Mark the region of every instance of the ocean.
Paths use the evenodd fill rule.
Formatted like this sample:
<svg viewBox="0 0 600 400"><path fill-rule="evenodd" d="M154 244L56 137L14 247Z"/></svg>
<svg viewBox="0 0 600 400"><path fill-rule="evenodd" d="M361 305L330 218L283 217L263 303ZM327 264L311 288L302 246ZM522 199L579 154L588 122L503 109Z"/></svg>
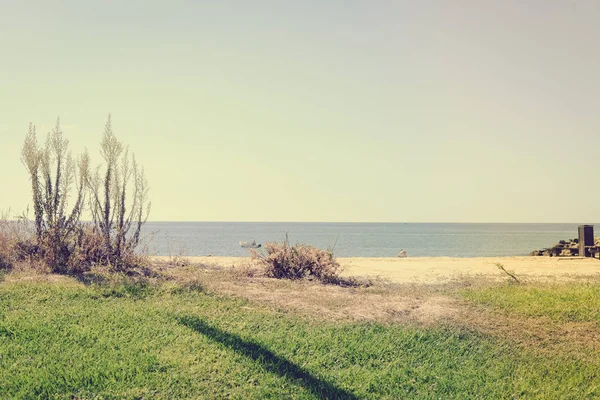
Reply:
<svg viewBox="0 0 600 400"><path fill-rule="evenodd" d="M287 234L291 243L304 243L322 248L333 247L336 255L340 257L395 257L402 248L411 257L439 256L460 257L523 256L534 250L551 246L560 240L577 237L577 224L427 223L296 223L262 222L149 222L144 226L143 233L149 252L156 255L217 256L246 256L250 252L239 245L240 241L255 241L259 243L283 240Z"/></svg>

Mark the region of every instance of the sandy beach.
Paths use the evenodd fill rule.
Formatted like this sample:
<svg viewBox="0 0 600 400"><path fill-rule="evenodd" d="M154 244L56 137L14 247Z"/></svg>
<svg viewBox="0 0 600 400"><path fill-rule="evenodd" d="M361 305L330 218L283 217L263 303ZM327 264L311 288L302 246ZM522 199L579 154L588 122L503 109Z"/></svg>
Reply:
<svg viewBox="0 0 600 400"><path fill-rule="evenodd" d="M337 259L344 268L343 276L377 277L398 283L435 284L480 277L488 279L507 279L506 274L499 270L496 264L502 264L507 271L514 272L520 279L565 281L585 277L600 277L600 260L588 258L534 257L492 257L470 258L430 257L402 258L366 258L355 257ZM248 264L252 261L246 257L185 257L189 262L215 265L223 267L240 267ZM168 260L168 257L157 257L157 259Z"/></svg>

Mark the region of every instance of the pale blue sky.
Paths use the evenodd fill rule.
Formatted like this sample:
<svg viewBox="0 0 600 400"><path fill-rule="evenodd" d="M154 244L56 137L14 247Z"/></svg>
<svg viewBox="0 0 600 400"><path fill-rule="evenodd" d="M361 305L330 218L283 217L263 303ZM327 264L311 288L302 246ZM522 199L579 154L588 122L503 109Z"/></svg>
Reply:
<svg viewBox="0 0 600 400"><path fill-rule="evenodd" d="M599 111L600 81L600 1L126 1L0 1L0 136L0 209L22 210L29 201L27 176L19 160L20 147L30 121L38 126L38 134L45 134L59 115L75 153L87 146L96 160L105 117L112 112L115 134L132 147L151 181L152 220L482 222L583 222L600 220L600 187L590 180L600 165Z"/></svg>

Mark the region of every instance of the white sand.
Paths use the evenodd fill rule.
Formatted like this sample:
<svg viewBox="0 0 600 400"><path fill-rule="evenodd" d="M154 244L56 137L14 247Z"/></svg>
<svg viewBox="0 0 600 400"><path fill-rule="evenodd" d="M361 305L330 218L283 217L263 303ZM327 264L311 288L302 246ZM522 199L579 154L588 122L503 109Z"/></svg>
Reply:
<svg viewBox="0 0 600 400"><path fill-rule="evenodd" d="M459 279L465 279L479 277L495 279L505 279L508 277L494 264L501 263L509 271L515 273L520 279L551 280L567 280L582 277L600 277L600 260L596 259L544 257L497 257L475 258L426 257L404 258L337 258L345 268L343 275L348 276L361 276L380 277L398 283L444 283ZM185 257L191 262L217 265L224 267L240 266L250 262L249 258L243 257ZM164 260L166 257L157 257Z"/></svg>

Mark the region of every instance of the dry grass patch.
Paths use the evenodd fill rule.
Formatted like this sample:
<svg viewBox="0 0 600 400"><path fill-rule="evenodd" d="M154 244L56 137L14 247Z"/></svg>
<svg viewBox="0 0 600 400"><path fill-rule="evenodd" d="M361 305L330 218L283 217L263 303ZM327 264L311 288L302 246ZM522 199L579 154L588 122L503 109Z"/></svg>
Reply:
<svg viewBox="0 0 600 400"><path fill-rule="evenodd" d="M452 319L452 315L457 312L457 300L444 295L439 286L400 285L377 279L355 279L352 287L323 283L316 280L284 280L268 277L252 264L229 268L207 265L162 268L162 273L169 279L181 285L191 282L196 282L208 291L267 304L276 308L332 320L394 322L409 322L429 324Z"/></svg>
<svg viewBox="0 0 600 400"><path fill-rule="evenodd" d="M415 285L395 284L379 279L361 279L362 286L342 287L313 280L284 280L265 277L255 271L248 273L252 266L230 268L200 264L181 267L165 263L154 265L152 269L135 277L115 277L107 271L96 270L85 275L89 280L80 279L77 285L93 283L114 285L120 283L123 287L115 292L114 296L144 296L149 289L172 295L187 292L205 292L251 301L244 307L258 306L316 321L339 321L343 323L372 322L429 328L451 327L500 339L540 354L560 355L584 362L593 361L600 353L600 330L595 311L591 310L586 314L573 314L571 310L566 315L584 315L576 321L557 317L552 308L564 309L564 303L547 300L537 300L527 293L533 292L538 296L572 296L570 307L589 309L585 301L577 302L577 296L588 300L595 292L594 287L582 292L578 289L588 287L575 284L565 284L561 292L549 291L549 286L538 284L514 285L491 283L485 280L458 281L441 285ZM69 283L70 277L26 271L14 271L5 275L5 281ZM543 308L534 315L523 314L522 310L540 310L540 304L546 304L547 310ZM482 296L485 302L474 300L464 293ZM502 304L510 300L509 306L499 307L492 303ZM105 281L91 278L107 276ZM520 302L519 298L526 299L527 304Z"/></svg>
<svg viewBox="0 0 600 400"><path fill-rule="evenodd" d="M600 286L596 280L580 280L569 283L531 283L523 285L490 285L473 289L463 290L457 293L468 301L461 309L459 320L463 325L490 335L505 338L525 347L532 347L537 351L564 354L579 360L591 360L597 358L600 351L600 314L597 309L600 304Z"/></svg>
<svg viewBox="0 0 600 400"><path fill-rule="evenodd" d="M426 326L453 326L507 340L517 345L552 354L566 354L582 361L596 355L600 349L600 335L599 322L593 319L568 320L554 316L553 308L561 310L566 306L564 302L537 300L527 293L544 293L548 296L569 296L571 307L588 310L589 304L578 304L577 295L588 300L596 293L595 288L579 294L577 283L562 284L563 291L548 291L551 286L532 283L521 285L497 284L484 279L474 279L436 285L418 285L396 284L380 279L356 279L361 285L349 287L327 284L314 280L284 280L265 277L261 270L250 263L228 268L216 265L194 264L179 266L166 262L154 264L151 269L139 272L138 278L152 285L160 285L170 291L204 291L243 299L286 312L324 320L346 322L368 321ZM22 267L5 275L5 281L50 282L67 282L69 278L56 275L39 273L36 269ZM95 277L110 277L110 272L97 269L79 280L84 283L94 283ZM521 302L511 292L518 291L527 304ZM465 296L466 292L480 297L479 302ZM538 310L535 315L526 315L522 310ZM595 318L596 312L590 309L587 315ZM564 315L579 315L570 310ZM540 308L544 303L549 310Z"/></svg>
<svg viewBox="0 0 600 400"><path fill-rule="evenodd" d="M596 323L586 322L558 322L545 317L528 317L509 315L463 303L458 303L457 312L452 315L451 324L457 327L461 327L487 335L509 341L515 345L532 349L539 353L550 354L561 354L579 360L596 360L600 351L600 332Z"/></svg>
<svg viewBox="0 0 600 400"><path fill-rule="evenodd" d="M212 266L197 266L182 268L168 268L164 273L176 282L195 282L208 291L264 304L281 310L321 319L345 321L374 321L384 323L396 323L423 326L452 326L507 340L515 344L551 354L565 354L580 360L585 360L600 351L600 331L596 322L584 321L558 321L543 315L531 316L507 313L484 305L476 304L463 297L465 291L478 293L497 288L511 288L510 284L493 282L486 279L457 280L450 283L435 285L417 285L395 284L379 279L359 279L366 285L354 287L342 287L309 280L280 280L246 273L248 267L225 268ZM539 287L544 285L531 283L526 285L519 285L520 290Z"/></svg>
<svg viewBox="0 0 600 400"><path fill-rule="evenodd" d="M70 284L80 285L70 277L63 275L48 273L43 273L36 269L30 268L31 269L14 270L4 275L4 282L9 283L25 282L30 283L56 283L72 285Z"/></svg>
<svg viewBox="0 0 600 400"><path fill-rule="evenodd" d="M172 291L168 286L176 281L168 280L158 287L131 284L127 281L106 285L84 285L72 278L70 283L22 282L0 284L0 310L4 311L0 324L0 350L4 367L0 376L0 392L7 398L357 398L363 399L396 398L426 399L441 398L590 398L598 394L595 389L600 381L598 362L582 363L559 354L540 354L476 332L439 326L422 327L406 324L354 322L342 323L321 318L309 318L262 303L191 290ZM387 290L393 290L417 301L422 289L406 287L378 287L374 294L372 286L357 294L385 300ZM315 282L298 282L293 288L317 290ZM339 291L356 292L356 288L333 288L333 298L344 300ZM212 271L197 275L223 279L227 271ZM428 288L429 299L442 293ZM330 295L332 286L321 286Z"/></svg>

